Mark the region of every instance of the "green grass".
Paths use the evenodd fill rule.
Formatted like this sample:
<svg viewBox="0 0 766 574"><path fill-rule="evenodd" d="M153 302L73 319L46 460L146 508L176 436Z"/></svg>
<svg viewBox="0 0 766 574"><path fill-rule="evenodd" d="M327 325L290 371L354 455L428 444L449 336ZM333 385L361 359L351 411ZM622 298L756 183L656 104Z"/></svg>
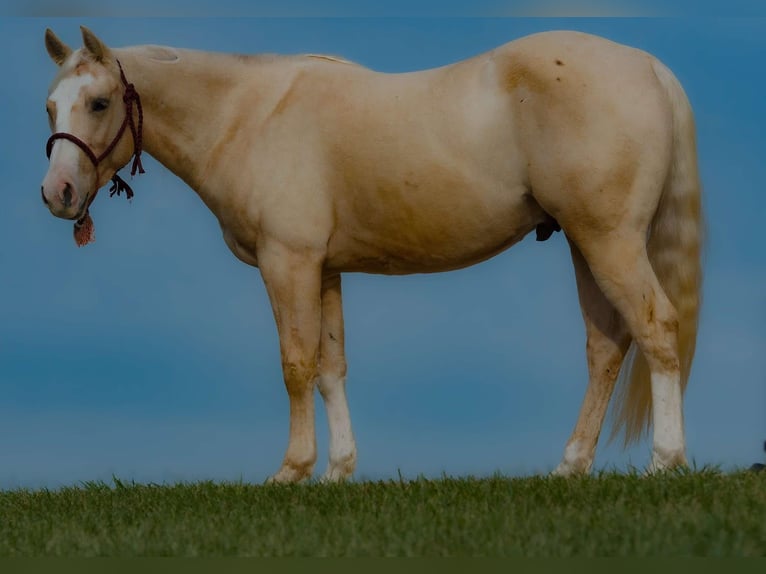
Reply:
<svg viewBox="0 0 766 574"><path fill-rule="evenodd" d="M669 474L651 477L609 474L574 479L528 478L451 479L353 483L344 485L263 486L238 483L204 483L169 485L112 484L96 483L53 491L14 490L0 492L0 555L214 556L229 555L284 556L492 556L527 555L560 556L585 555L766 555L766 473L723 473L704 471Z"/></svg>

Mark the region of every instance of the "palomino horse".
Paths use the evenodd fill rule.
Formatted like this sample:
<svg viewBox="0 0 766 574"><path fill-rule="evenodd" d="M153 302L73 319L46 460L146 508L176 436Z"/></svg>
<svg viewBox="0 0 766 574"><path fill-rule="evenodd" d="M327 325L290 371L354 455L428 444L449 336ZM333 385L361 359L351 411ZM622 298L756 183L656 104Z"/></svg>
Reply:
<svg viewBox="0 0 766 574"><path fill-rule="evenodd" d="M351 271L388 274L447 271L467 266L494 256L537 228L540 240L561 227L570 245L587 336L588 386L578 419L556 472L563 475L588 472L618 374L622 380L614 422L630 441L654 424L650 471L686 464L682 398L694 353L700 300L702 219L693 115L682 87L666 67L647 53L579 32L549 32L526 37L455 65L415 73L382 74L336 58L321 56L237 56L153 46L111 49L82 27L84 47L74 51L46 30L46 49L60 69L46 100L53 134L48 145L50 165L42 186L43 201L54 215L77 221L75 235L79 245L93 238L88 208L98 189L114 177L117 193L128 186L114 174L135 155L134 173L143 148L194 189L219 220L225 242L239 259L261 270L279 332L283 372L290 405L289 443L275 481L297 481L311 476L317 458L313 393L316 383L328 413L330 440L327 480L347 479L355 468L356 452L345 392L344 331L341 300L341 273Z"/></svg>

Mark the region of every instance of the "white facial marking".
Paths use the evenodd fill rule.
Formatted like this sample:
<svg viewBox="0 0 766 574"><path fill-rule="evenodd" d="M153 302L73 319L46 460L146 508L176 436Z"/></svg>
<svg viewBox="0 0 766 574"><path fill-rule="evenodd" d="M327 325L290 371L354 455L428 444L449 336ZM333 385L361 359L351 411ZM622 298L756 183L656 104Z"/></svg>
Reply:
<svg viewBox="0 0 766 574"><path fill-rule="evenodd" d="M83 88L91 84L95 79L93 75L89 74L83 74L83 75L64 78L58 85L48 99L56 105L56 118L55 131L69 133L71 128L71 114L73 106L77 101ZM67 146L58 145L62 142L67 140L57 140L54 144L52 154L50 159L51 163L55 162L60 154L58 150L65 149L69 149L70 151L65 158L59 158L63 160L76 160L79 152L77 147L69 141Z"/></svg>
<svg viewBox="0 0 766 574"><path fill-rule="evenodd" d="M92 84L95 79L92 74L82 74L84 75L70 77L63 79L58 85L49 98L56 106L57 113L56 124L56 131L67 131L70 127L71 110L78 98L83 87Z"/></svg>

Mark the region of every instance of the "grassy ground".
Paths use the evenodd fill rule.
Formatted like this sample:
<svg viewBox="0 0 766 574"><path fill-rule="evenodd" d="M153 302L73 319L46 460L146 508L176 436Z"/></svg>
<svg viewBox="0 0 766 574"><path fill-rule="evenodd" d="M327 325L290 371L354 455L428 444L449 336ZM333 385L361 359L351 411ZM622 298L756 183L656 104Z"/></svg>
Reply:
<svg viewBox="0 0 766 574"><path fill-rule="evenodd" d="M266 486L206 483L170 485L92 484L52 491L0 491L0 555L106 555L115 556L138 555L380 556L637 555L766 555L766 473L737 473L695 472L642 478L634 475L606 475L576 479L528 478L452 479L356 483L341 485Z"/></svg>

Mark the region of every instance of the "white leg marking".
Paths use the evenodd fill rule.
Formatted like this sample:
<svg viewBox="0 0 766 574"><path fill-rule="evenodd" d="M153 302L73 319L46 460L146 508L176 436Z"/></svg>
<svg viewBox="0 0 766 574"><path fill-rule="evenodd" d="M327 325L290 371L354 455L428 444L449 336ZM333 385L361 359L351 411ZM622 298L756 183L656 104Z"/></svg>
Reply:
<svg viewBox="0 0 766 574"><path fill-rule="evenodd" d="M651 373L651 389L652 393L654 434L652 460L649 468L649 472L661 470L679 464L685 464L685 443L683 425L683 416L682 399L679 374Z"/></svg>
<svg viewBox="0 0 766 574"><path fill-rule="evenodd" d="M322 480L328 481L339 481L350 477L353 472L356 461L356 449L345 391L345 377L325 375L320 377L319 387L326 408L330 433L329 456L329 463Z"/></svg>

